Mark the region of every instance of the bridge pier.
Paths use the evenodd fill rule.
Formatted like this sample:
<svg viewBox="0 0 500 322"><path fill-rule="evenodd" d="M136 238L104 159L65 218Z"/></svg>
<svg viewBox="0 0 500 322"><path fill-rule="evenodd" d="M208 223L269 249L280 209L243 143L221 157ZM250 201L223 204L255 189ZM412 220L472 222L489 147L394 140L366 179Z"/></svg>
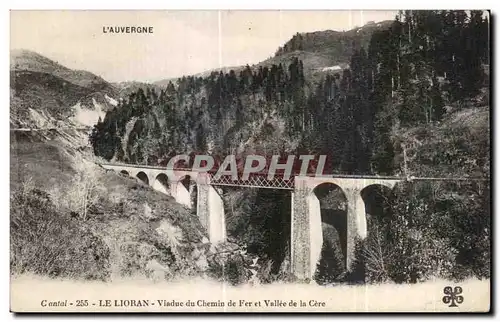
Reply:
<svg viewBox="0 0 500 322"><path fill-rule="evenodd" d="M312 279L316 270L317 264L320 259L323 240L321 217L321 211L318 198L314 194L312 190L306 187L302 187L295 190L292 194L291 237L291 270L294 275L301 280ZM355 243L357 238L364 239L367 234L365 210L365 206L359 189L354 188L352 189L344 189L348 204L347 215L346 265L347 271L351 271L353 263L355 259Z"/></svg>
<svg viewBox="0 0 500 322"><path fill-rule="evenodd" d="M191 209L192 205L191 200L191 195L188 189L187 190L181 181L172 181L170 189L170 193L172 197L173 196L176 201L177 202Z"/></svg>
<svg viewBox="0 0 500 322"><path fill-rule="evenodd" d="M226 230L224 208L223 200L216 189L208 183L204 182L199 182L197 185L197 192L198 196L197 201L197 214L202 225L207 231L211 243L215 243L224 242L226 239Z"/></svg>
<svg viewBox="0 0 500 322"><path fill-rule="evenodd" d="M291 223L291 273L300 280L311 279L313 272L311 272L311 258L310 225L308 197L311 192L311 190L303 186L299 186L296 181L296 187L291 197L292 204Z"/></svg>
<svg viewBox="0 0 500 322"><path fill-rule="evenodd" d="M310 235L309 239L310 251L310 269L311 279L314 274L316 270L318 264L321 258L321 254L323 245L323 230L321 212L321 207L320 202L316 195L311 192L308 196L307 200L309 213L309 225Z"/></svg>
<svg viewBox="0 0 500 322"><path fill-rule="evenodd" d="M347 218L346 263L347 270L350 271L353 269L352 265L355 259L355 247L356 239L364 239L367 235L366 214L365 205L361 195L360 189L356 188L348 188L343 190L347 200Z"/></svg>
<svg viewBox="0 0 500 322"><path fill-rule="evenodd" d="M323 239L320 203L313 190L318 184L316 183L311 184L312 180L306 178L302 180L296 176L295 185L295 189L292 195L291 236L291 272L299 279L303 280L312 279L316 270L317 264L320 259ZM341 188L347 199L347 220L345 264L348 271L352 271L354 268L356 240L366 238L367 234L366 214L364 202L361 195L361 190L365 187L364 183L360 185L349 185L339 181L334 182Z"/></svg>

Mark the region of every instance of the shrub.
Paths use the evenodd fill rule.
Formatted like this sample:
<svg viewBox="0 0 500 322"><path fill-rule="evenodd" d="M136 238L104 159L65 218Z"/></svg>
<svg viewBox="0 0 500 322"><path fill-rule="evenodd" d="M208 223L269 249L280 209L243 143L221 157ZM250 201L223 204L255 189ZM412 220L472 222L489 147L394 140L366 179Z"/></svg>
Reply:
<svg viewBox="0 0 500 322"><path fill-rule="evenodd" d="M73 167L75 173L70 183L62 189L59 187L54 187L50 193L58 209L65 209L70 211L83 220L87 220L91 212L99 213L99 204L102 204L103 200L102 196L106 194L106 189L101 183L99 179L100 174L96 166L80 156L75 158L73 162Z"/></svg>
<svg viewBox="0 0 500 322"><path fill-rule="evenodd" d="M325 236L321 252L321 257L317 265L316 271L314 275L314 279L318 284L323 285L341 282L345 277L346 270L345 265L345 258L340 247L339 235L336 229L332 227L328 229L323 230Z"/></svg>
<svg viewBox="0 0 500 322"><path fill-rule="evenodd" d="M404 283L408 282L413 283L424 281L434 277L448 277L453 269L455 261L455 251L445 239L436 239L432 232L418 229L408 229L407 233L401 233L397 243L392 244L392 259L388 264L388 273L392 280L399 283Z"/></svg>
<svg viewBox="0 0 500 322"><path fill-rule="evenodd" d="M32 273L57 277L65 277L89 279L106 279L109 273L109 249L100 238L91 232L84 224L58 212L46 192L35 189L27 190L23 189L14 193L11 197L11 221L10 232L11 236L10 255L11 273Z"/></svg>
<svg viewBox="0 0 500 322"><path fill-rule="evenodd" d="M371 283L381 283L387 281L389 278L388 265L393 259L393 253L390 247L388 247L385 237L376 221L368 220L368 224L371 228L370 232L364 242L358 246L360 254L355 258L365 264L364 265L366 282Z"/></svg>
<svg viewBox="0 0 500 322"><path fill-rule="evenodd" d="M408 182L398 186L389 202L387 212L388 216L367 216L368 237L355 248L362 254L357 256L357 265L363 263L366 281L370 283L379 283L390 280L400 283L414 283L427 280L434 277L447 279L462 280L469 277L486 278L490 277L490 220L489 185L484 183L416 182ZM350 278L354 277L351 271Z"/></svg>
<svg viewBox="0 0 500 322"><path fill-rule="evenodd" d="M385 223L388 234L384 241L384 248L391 249L392 254L388 261L387 271L390 277L397 282L412 282L423 281L432 277L449 278L460 280L470 276L483 277L489 277L490 221L488 199L483 197L490 194L486 188L479 193L474 188L475 184L459 184L419 182L402 185L392 201L392 213L397 214Z"/></svg>
<svg viewBox="0 0 500 322"><path fill-rule="evenodd" d="M248 282L251 275L250 271L247 268L247 264L245 258L238 251L230 253L226 253L214 254L214 256L208 260L209 265L208 270L208 275L213 278L219 281L228 282L232 285L237 285Z"/></svg>

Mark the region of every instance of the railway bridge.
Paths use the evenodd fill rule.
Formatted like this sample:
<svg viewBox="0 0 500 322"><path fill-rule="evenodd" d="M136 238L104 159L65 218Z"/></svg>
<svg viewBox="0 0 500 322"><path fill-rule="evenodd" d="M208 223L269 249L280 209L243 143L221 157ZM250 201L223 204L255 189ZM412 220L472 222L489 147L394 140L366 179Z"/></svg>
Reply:
<svg viewBox="0 0 500 322"><path fill-rule="evenodd" d="M375 185L383 186L392 189L399 182L406 179L402 177L353 176L324 175L320 176L292 176L288 181L281 178L274 178L270 181L264 176L254 176L246 180L234 180L226 176L217 177L210 173L194 171L190 169L180 169L152 166L111 163L101 164L104 169L110 169L137 178L146 184L161 192L172 196L179 203L191 208L191 193L190 189L194 189L194 185L186 187L182 182L187 179L195 182L197 191L197 215L208 233L210 241L214 243L221 242L226 239L224 204L217 187L222 186L231 186L289 190L291 194L291 272L300 279L312 278L321 254L323 238L320 202L313 190L320 185L327 183L338 186L345 195L347 202L346 265L349 270L354 259L354 250L356 238L364 239L367 235L367 229L365 205L361 192L368 187Z"/></svg>

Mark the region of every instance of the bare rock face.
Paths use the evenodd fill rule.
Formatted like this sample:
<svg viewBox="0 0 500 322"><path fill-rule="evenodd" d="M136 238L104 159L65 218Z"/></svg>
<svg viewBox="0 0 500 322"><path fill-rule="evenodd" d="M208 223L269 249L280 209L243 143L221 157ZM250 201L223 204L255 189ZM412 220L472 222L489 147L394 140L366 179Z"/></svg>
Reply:
<svg viewBox="0 0 500 322"><path fill-rule="evenodd" d="M209 268L209 264L207 258L203 249L197 248L195 248L192 253L191 256L195 264L198 268L201 271L205 271Z"/></svg>
<svg viewBox="0 0 500 322"><path fill-rule="evenodd" d="M99 118L103 119L106 112L112 109L117 105L118 91L115 87L98 76L86 71L69 69L46 57L34 52L26 50L12 50L11 55L10 71L11 117L11 125L15 128L85 128L90 127L97 123Z"/></svg>

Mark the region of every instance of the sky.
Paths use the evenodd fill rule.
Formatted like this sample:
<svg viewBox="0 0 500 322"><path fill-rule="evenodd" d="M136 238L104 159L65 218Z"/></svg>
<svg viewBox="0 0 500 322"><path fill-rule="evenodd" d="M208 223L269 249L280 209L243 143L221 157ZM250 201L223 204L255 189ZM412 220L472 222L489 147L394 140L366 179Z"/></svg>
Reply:
<svg viewBox="0 0 500 322"><path fill-rule="evenodd" d="M194 74L217 68L257 63L274 55L275 51L297 32L309 32L325 30L348 30L372 21L394 20L396 11L236 11L166 11L162 10L150 11L10 11L10 49L27 49L35 51L69 68L86 70L96 74L111 82L132 81L152 81ZM153 26L154 34L117 34L103 33L103 28L116 26Z"/></svg>

